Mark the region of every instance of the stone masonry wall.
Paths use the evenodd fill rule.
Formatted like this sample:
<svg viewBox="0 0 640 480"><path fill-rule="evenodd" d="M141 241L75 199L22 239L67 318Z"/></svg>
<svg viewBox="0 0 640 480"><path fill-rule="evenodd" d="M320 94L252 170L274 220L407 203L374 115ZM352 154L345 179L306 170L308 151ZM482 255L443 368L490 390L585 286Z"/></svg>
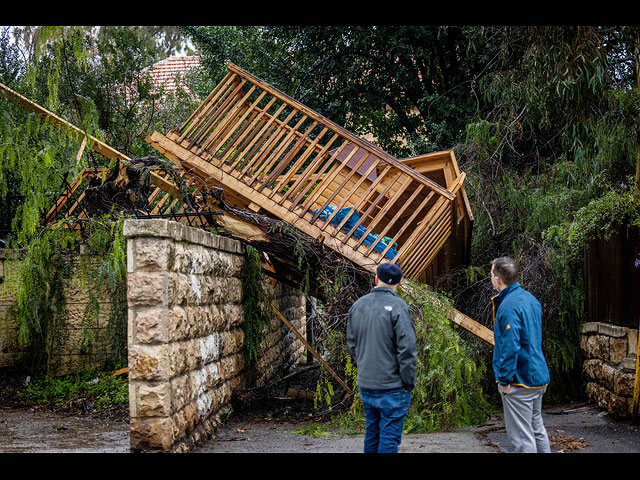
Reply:
<svg viewBox="0 0 640 480"><path fill-rule="evenodd" d="M584 359L583 366L583 377L586 383L585 387L588 398L616 418L626 418L631 416L634 387L636 357L638 345L638 330L600 322L588 322L583 327L583 335L581 341L581 348Z"/></svg>
<svg viewBox="0 0 640 480"><path fill-rule="evenodd" d="M61 374L85 370L102 365L110 347L109 318L111 311L111 300L106 292L93 291L100 307L98 315L88 316L86 312L90 301L89 288L94 288L79 279L77 263L70 280L64 284L65 308L65 323L56 333L56 345L49 357L48 368L50 374ZM0 368L15 366L23 353L18 341L18 324L8 313L10 308L15 302L16 282L21 260L14 252L0 250Z"/></svg>
<svg viewBox="0 0 640 480"><path fill-rule="evenodd" d="M138 450L185 452L212 433L223 418L231 412L231 397L235 388L266 382L275 374L291 366L302 357L304 347L277 317L265 329L257 366L250 367L244 345L242 298L242 270L246 252L240 242L166 220L126 220L123 233L127 238L129 328L129 377L131 429L131 449ZM304 298L296 291L265 281L274 296L274 303L304 336L305 309Z"/></svg>

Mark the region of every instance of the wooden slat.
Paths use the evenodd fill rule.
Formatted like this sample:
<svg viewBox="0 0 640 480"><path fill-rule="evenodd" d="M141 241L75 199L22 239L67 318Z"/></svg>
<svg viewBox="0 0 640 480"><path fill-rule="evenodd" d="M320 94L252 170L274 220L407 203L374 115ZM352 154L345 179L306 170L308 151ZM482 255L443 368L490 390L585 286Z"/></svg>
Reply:
<svg viewBox="0 0 640 480"><path fill-rule="evenodd" d="M393 167L390 165L386 165L384 170L378 175L375 181L371 184L367 190L355 204L354 206L354 210L359 211L362 204L369 200L370 195L376 192L376 188L379 183L381 183L384 178ZM350 231L346 235L348 240L355 231L362 223L366 217L364 214L353 226ZM347 217L338 225L340 230L344 225L346 223ZM381 196L380 194L376 200L377 201Z"/></svg>
<svg viewBox="0 0 640 480"><path fill-rule="evenodd" d="M252 105L250 105L242 116L237 120L236 124L241 124L247 120L252 114L256 114L255 108L259 102L263 99L267 92L263 91L257 98ZM224 145L231 137L234 131L230 131L220 142L220 145ZM241 135L253 122L250 121L243 127L239 133ZM236 139L229 144L231 145L227 147L227 151L231 149L239 139ZM223 162L226 161L226 154L221 157Z"/></svg>
<svg viewBox="0 0 640 480"><path fill-rule="evenodd" d="M251 167L255 167L256 169L253 173L248 175L251 177L250 185L254 181L265 166L282 147L281 141L287 132L288 131L281 125L275 128L270 134L268 139L258 150L251 161L243 171L245 175ZM292 110L283 123L285 124L292 120L298 111Z"/></svg>
<svg viewBox="0 0 640 480"><path fill-rule="evenodd" d="M400 162L383 150L376 146L359 138L350 132L297 101L241 68L231 63L229 63L228 69L238 74L263 88L268 90L298 110L305 113L312 118L317 119L361 148L363 148L367 151L371 151L378 157L393 165L408 175L413 177L420 182L426 184L440 195L449 200L453 200L453 198L448 190Z"/></svg>
<svg viewBox="0 0 640 480"><path fill-rule="evenodd" d="M315 150L315 147L321 138L323 138L328 129L324 128L311 145L308 145L304 153L300 155L300 158L292 165L287 174L281 175L284 168L277 173L280 175L277 179L270 179L270 181L277 181L280 187L273 192L270 196L271 196L285 187L292 179L296 183L297 178L295 178L296 172L300 169ZM335 136L327 142L327 144L315 155L322 155L329 147L335 139ZM300 144L300 148L293 150L291 158L292 160L298 153L302 147ZM314 129L316 124L314 123Z"/></svg>
<svg viewBox="0 0 640 480"><path fill-rule="evenodd" d="M327 169L329 169L339 154L348 143L345 139L343 143L326 162L325 168L316 171L317 167L322 167L325 151L318 154L314 160L301 175L291 188L287 191L283 198L283 201L289 198L293 193L298 192L288 210L291 210L297 206L313 185L313 184L321 179L325 181L328 177ZM331 143L340 138L337 134L332 137L329 145L327 145L327 151ZM302 187L302 190L297 190ZM303 188L306 181L307 183Z"/></svg>
<svg viewBox="0 0 640 480"><path fill-rule="evenodd" d="M258 110L256 115L249 126L247 137L242 139L242 144L237 148L241 153L248 149L252 148L253 144L257 141L259 136L268 128L268 121L265 122L266 111L275 103L276 99L277 98L273 97L263 111ZM235 162L232 164L232 168L236 168L237 166L244 157L244 155L239 154ZM285 106L284 104L280 107L279 111L284 110ZM222 160L226 162L228 155L225 155ZM254 128L258 128L258 132L254 134ZM264 123L260 128L259 124L264 121ZM245 143L249 140L249 144Z"/></svg>
<svg viewBox="0 0 640 480"><path fill-rule="evenodd" d="M356 153L357 149L353 149L341 163L335 167L331 173L319 184L304 210L303 209L302 215L308 211L311 206L331 184L341 170L344 169L347 164ZM328 205L329 206L333 198L339 193L339 189L336 189L332 192L331 192L329 197L313 216L310 223L314 223Z"/></svg>
<svg viewBox="0 0 640 480"><path fill-rule="evenodd" d="M204 111L210 104L210 103L215 101L216 92L225 82L230 81L235 74L228 70L225 76L211 92L204 101L200 104L183 124L180 128L181 135L179 140L182 141L190 131L189 125L193 123L198 123L198 119L202 116Z"/></svg>
<svg viewBox="0 0 640 480"><path fill-rule="evenodd" d="M377 245L387 234L395 224L398 220L403 215L405 210L410 206L420 193L426 186L419 184L413 193L401 208L394 216L391 221L387 223L382 232L380 232L378 237L374 243L370 246L366 253L367 257L374 250ZM396 240L392 240L383 252L385 255ZM402 232L395 234L396 238L400 236Z"/></svg>
<svg viewBox="0 0 640 480"><path fill-rule="evenodd" d="M295 132L307 119L306 115L302 115L302 116L297 123L294 128L290 130L278 146L273 150L271 154L255 172L252 181L248 184L252 185L261 177L268 174L273 165L277 162L280 157L291 144L291 142L296 138ZM284 135L286 130L283 130L280 135ZM262 188L258 188L259 192Z"/></svg>
<svg viewBox="0 0 640 480"><path fill-rule="evenodd" d="M233 106L230 110L218 124L209 136L202 144L203 148L207 150L211 149L216 152L220 146L224 144L224 139L211 148L211 146L217 141L217 137L225 132L231 126L235 127L241 120L236 121L236 115L244 113L241 111L246 102L257 87L254 84L248 91L243 98L233 105ZM232 133L228 133L229 136Z"/></svg>
<svg viewBox="0 0 640 480"><path fill-rule="evenodd" d="M313 121L301 138L299 138L295 145L287 154L273 171L267 179L258 189L260 191L268 185L274 183L286 168L290 167L289 172L285 179L300 168L313 151L315 151L315 147L329 129L324 128L320 134L310 143L308 137L318 125L317 121ZM294 164L290 166L290 163L301 150L306 146L306 150ZM278 190L278 187L274 192Z"/></svg>
<svg viewBox="0 0 640 480"><path fill-rule="evenodd" d="M233 90L227 92L226 99L219 105L217 105L213 113L206 121L202 127L195 136L191 136L191 143L190 147L197 145L201 146L201 150L205 150L204 146L207 141L204 137L209 137L211 133L215 131L217 122L222 118L232 109L234 104L233 100L235 99L237 94L246 83L246 79L243 78Z"/></svg>
<svg viewBox="0 0 640 480"><path fill-rule="evenodd" d="M378 225L385 217L388 212L395 203L396 201L400 199L402 194L409 186L413 181L413 179L409 177L406 177L398 192L393 196L376 216L369 224L367 228L371 233L375 233L375 231ZM358 248L364 241L367 235L363 235L359 240L355 248ZM380 234L373 244L374 248L383 237Z"/></svg>

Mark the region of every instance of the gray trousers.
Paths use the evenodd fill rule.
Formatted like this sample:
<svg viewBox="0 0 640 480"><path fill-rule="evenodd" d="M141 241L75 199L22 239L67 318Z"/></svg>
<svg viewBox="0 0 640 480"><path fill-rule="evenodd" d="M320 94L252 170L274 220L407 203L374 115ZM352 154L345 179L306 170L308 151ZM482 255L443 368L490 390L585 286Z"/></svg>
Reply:
<svg viewBox="0 0 640 480"><path fill-rule="evenodd" d="M535 388L528 388L511 385L510 394L501 394L503 406L505 426L509 442L514 452L519 453L550 453L548 435L543 423L542 414L542 399L547 387Z"/></svg>

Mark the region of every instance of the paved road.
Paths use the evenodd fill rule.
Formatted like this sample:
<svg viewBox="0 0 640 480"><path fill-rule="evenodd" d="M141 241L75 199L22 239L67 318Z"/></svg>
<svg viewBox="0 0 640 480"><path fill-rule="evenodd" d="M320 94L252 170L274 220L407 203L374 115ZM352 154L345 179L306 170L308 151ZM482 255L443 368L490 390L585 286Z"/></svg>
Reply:
<svg viewBox="0 0 640 480"><path fill-rule="evenodd" d="M302 427L295 423L246 420L234 418L218 430L216 439L198 448L195 452L204 453L358 453L362 452L363 436L346 436L316 437L294 433ZM640 428L636 422L614 422L605 414L592 407L576 407L566 407L546 410L543 416L551 440L553 453L640 453ZM495 453L508 452L507 440L501 415L496 415L482 426L457 430L453 432L405 435L399 453Z"/></svg>
<svg viewBox="0 0 640 480"><path fill-rule="evenodd" d="M40 410L0 408L0 452L25 453L31 452L100 453L129 453L129 426L127 422L102 420L89 415L67 417ZM216 438L197 448L195 453L360 453L362 449L363 435L319 437L294 433L304 426L293 422L260 420L252 421L233 418L217 430ZM640 424L632 422L614 422L605 414L589 406L580 408L559 408L544 410L544 420L551 438L553 452L576 453L640 453ZM498 453L508 451L503 423L499 414L482 426L443 433L405 435L399 453Z"/></svg>

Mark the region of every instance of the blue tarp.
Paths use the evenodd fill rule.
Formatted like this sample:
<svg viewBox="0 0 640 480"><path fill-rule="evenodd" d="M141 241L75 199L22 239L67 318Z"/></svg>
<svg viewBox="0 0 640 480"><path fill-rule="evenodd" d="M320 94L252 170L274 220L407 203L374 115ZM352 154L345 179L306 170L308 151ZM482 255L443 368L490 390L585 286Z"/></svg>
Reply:
<svg viewBox="0 0 640 480"><path fill-rule="evenodd" d="M354 210L349 217L341 229L348 233L360 219L358 212ZM332 218L331 223L337 227L354 207L346 207L339 210L337 214ZM324 209L318 218L325 221L331 216L337 207L330 205ZM373 249L381 253L385 250L391 240L389 237L384 237ZM365 227L359 225L352 235L359 240L367 232ZM371 246L378 238L377 234L368 233L363 241L367 245ZM393 259L398 251L392 247L386 252L385 257ZM318 209L312 211L317 214ZM393 246L397 248L397 243Z"/></svg>

